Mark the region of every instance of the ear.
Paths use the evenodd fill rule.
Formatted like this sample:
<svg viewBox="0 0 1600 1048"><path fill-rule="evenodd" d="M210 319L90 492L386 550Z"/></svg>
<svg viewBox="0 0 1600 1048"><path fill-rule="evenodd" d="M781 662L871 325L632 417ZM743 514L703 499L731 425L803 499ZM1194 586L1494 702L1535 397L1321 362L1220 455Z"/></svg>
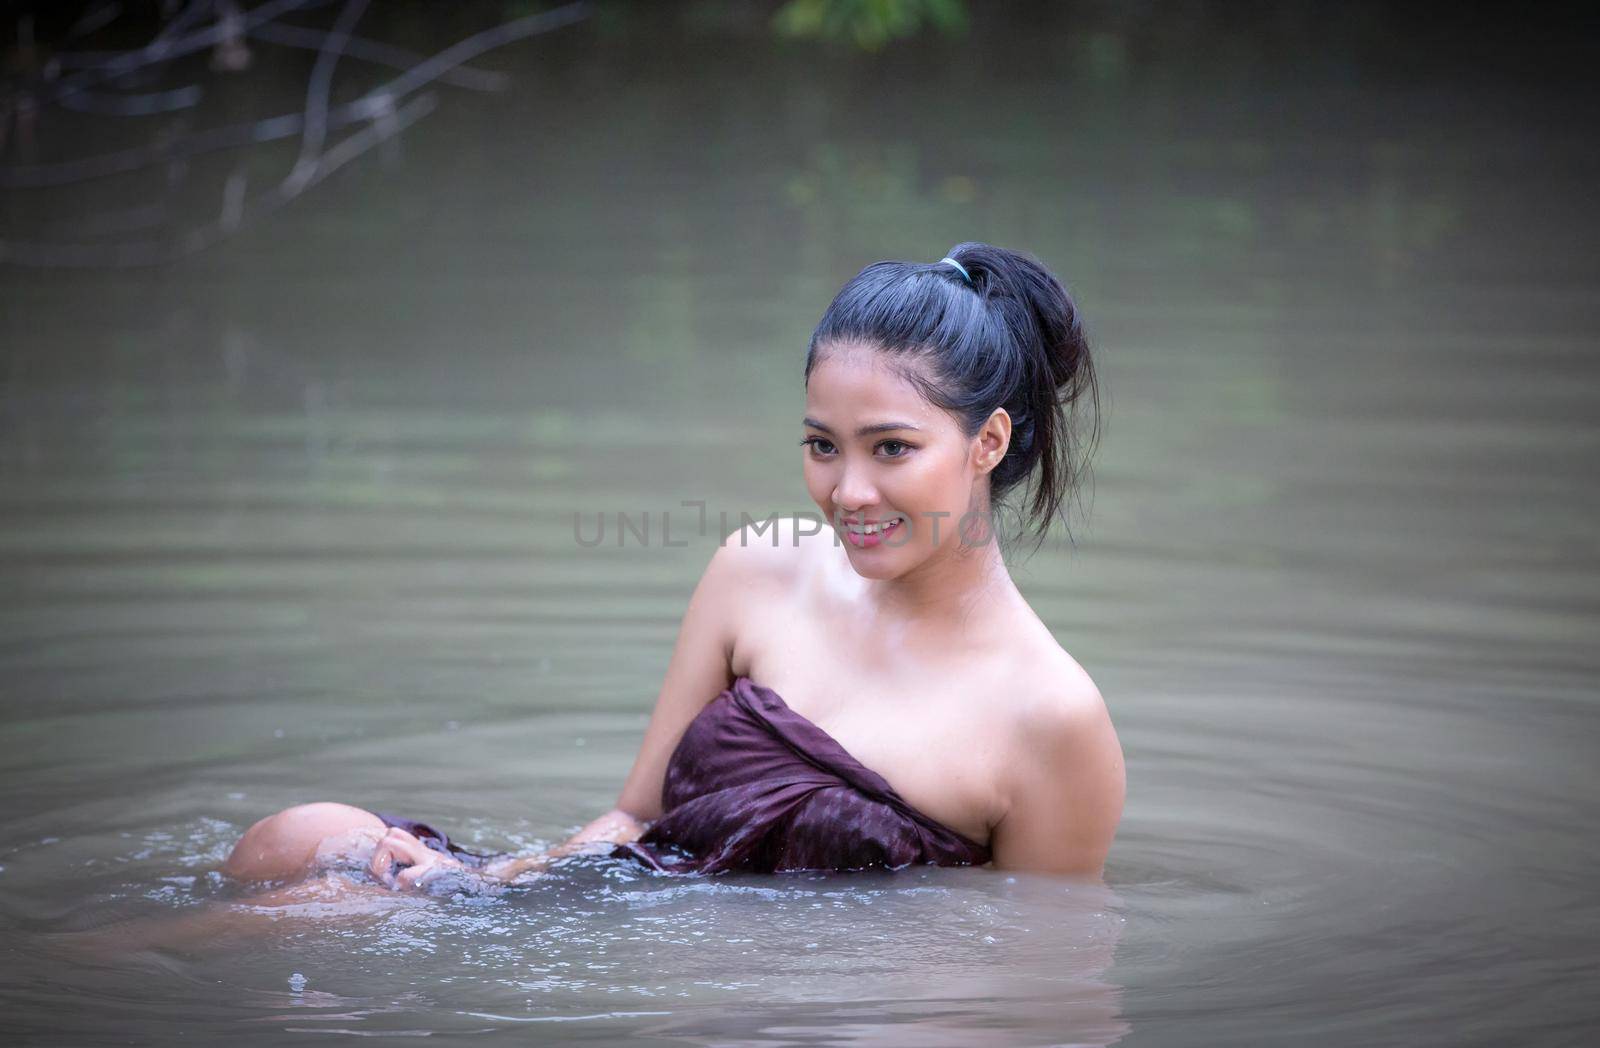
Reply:
<svg viewBox="0 0 1600 1048"><path fill-rule="evenodd" d="M1002 408L997 408L986 421L975 436L974 464L981 474L986 474L994 469L1004 457L1009 446L1012 424L1009 414Z"/></svg>

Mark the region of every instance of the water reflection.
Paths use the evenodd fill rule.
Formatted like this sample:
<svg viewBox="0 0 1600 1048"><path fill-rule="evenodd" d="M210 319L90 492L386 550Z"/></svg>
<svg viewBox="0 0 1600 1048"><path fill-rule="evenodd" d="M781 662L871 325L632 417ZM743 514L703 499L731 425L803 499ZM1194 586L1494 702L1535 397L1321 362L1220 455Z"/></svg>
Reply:
<svg viewBox="0 0 1600 1048"><path fill-rule="evenodd" d="M314 1022L373 1033L456 1032L550 1022L627 1022L633 1033L748 1043L788 1043L811 1036L852 1042L876 1036L930 1043L967 1043L999 1021L1073 1043L1111 1044L1128 1032L1109 970L1125 923L1121 900L1107 887L1059 878L978 870L923 868L889 872L668 877L608 859L578 858L562 863L542 882L501 895L445 900L348 886L282 892L286 900L236 902L237 890L210 877L173 878L177 891L151 893L171 910L43 937L53 957L110 969L118 982L153 973L201 984L205 973L235 968L246 955L251 976L285 971L289 991L248 990L235 1004L243 1021L292 1032ZM360 994L319 989L326 978L341 987L368 985ZM409 991L393 992L395 965Z"/></svg>
<svg viewBox="0 0 1600 1048"><path fill-rule="evenodd" d="M7 144L13 110L18 114L18 149L25 163L0 169L0 186L24 191L61 187L164 168L165 182L157 202L77 216L37 241L14 235L0 243L0 260L17 266L97 269L162 265L211 248L243 227L278 211L346 165L379 148L393 165L399 135L438 107L436 95L421 90L439 80L481 91L504 90L508 78L462 66L488 51L582 21L592 10L585 0L495 23L429 56L354 35L368 8L367 0L345 0L330 26L285 25L283 18L325 5L317 0L274 0L243 10L229 0L197 1L169 10L151 39L123 50L97 51L79 46L42 58L34 11L20 14L8 64L22 75L7 84L0 113L0 153ZM222 111L236 121L240 102L273 94L230 82L257 64L248 39L315 51L299 110L195 130L186 114L214 92L223 100ZM35 156L36 123L52 106L107 117L145 117L185 111L152 138L123 149L42 163ZM183 217L211 187L189 182L191 158L293 139L298 152L282 179L261 190L252 186L249 165L235 163L221 188L220 215L200 223ZM332 90L341 60L403 68L401 75L371 85L358 98L334 104ZM127 93L128 86L191 77L185 57L210 49L212 76L155 92ZM52 44L66 44L112 25L135 31L144 18L118 19L114 10L109 17L89 17L67 27ZM112 138L116 132L98 128L88 134Z"/></svg>

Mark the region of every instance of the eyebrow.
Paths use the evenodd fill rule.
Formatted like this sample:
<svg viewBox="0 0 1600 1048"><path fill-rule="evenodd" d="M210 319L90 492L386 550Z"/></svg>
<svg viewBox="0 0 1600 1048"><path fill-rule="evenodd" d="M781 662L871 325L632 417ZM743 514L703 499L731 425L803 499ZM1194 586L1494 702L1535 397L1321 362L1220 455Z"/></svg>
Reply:
<svg viewBox="0 0 1600 1048"><path fill-rule="evenodd" d="M860 427L856 432L856 437L862 437L876 433L898 430L906 430L921 431L918 427L910 423L892 421L872 424ZM832 430L822 423L810 417L806 417L802 420L804 425L832 434Z"/></svg>

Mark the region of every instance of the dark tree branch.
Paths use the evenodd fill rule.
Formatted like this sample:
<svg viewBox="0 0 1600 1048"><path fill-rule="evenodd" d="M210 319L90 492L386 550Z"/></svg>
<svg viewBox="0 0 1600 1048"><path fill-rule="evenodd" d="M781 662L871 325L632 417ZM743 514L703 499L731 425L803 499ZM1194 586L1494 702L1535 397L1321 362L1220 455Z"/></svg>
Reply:
<svg viewBox="0 0 1600 1048"><path fill-rule="evenodd" d="M169 237L74 243L0 240L0 263L67 268L145 266L169 262L209 247L241 227L283 207L340 168L379 145L390 142L437 106L432 93L405 100L427 85L444 79L480 89L499 89L509 81L503 75L461 68L465 63L494 48L578 21L589 14L588 0L579 0L480 32L425 58L353 35L369 0L347 0L328 33L271 23L280 14L324 5L331 0L270 0L241 15L236 5L215 0L192 0L144 49L114 53L55 84L46 99L75 109L119 115L169 111L198 102L199 85L137 95L111 95L92 88L245 33L292 46L316 46L318 51L301 111L187 135L181 138L61 163L0 168L0 187L17 188L56 186L128 172L205 153L298 136L301 144L290 172L272 188L250 197L242 167L226 179L217 219ZM346 56L401 66L403 73L339 106L331 103L334 74L341 59ZM163 208L138 208L103 213L78 226L79 235L116 235L155 223ZM365 125L330 147L326 144L331 131L353 124ZM215 26L190 31L209 11L219 14Z"/></svg>

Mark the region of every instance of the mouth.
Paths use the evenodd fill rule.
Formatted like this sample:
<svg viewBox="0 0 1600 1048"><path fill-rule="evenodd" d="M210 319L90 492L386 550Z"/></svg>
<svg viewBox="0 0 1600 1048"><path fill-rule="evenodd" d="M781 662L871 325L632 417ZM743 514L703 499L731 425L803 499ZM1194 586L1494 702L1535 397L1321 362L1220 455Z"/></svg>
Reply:
<svg viewBox="0 0 1600 1048"><path fill-rule="evenodd" d="M848 535L864 538L868 536L877 537L890 532L903 523L904 518L897 517L891 519L869 522L845 522L844 527Z"/></svg>
<svg viewBox="0 0 1600 1048"><path fill-rule="evenodd" d="M901 521L901 517L894 517L893 520L875 520L871 523L845 523L845 530L853 534L882 534L895 528Z"/></svg>

